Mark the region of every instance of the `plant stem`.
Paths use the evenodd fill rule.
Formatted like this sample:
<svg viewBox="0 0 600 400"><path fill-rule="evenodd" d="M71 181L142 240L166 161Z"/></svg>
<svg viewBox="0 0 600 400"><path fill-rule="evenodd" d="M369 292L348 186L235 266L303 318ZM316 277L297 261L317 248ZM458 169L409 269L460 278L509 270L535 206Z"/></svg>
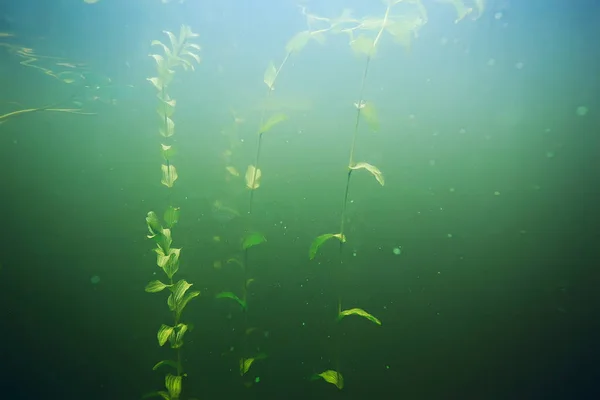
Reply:
<svg viewBox="0 0 600 400"><path fill-rule="evenodd" d="M357 109L350 151L347 176L341 214L340 231L341 237L345 238L344 234L347 206L351 178L354 164L354 158L363 101L365 87L371 60L377 44L381 37L392 5L388 5L384 17L382 25L373 43L373 45L367 57L361 83L358 100L356 104ZM339 255L340 262L338 268L339 277L337 280L337 310L336 319L338 318L342 310L341 278L343 269L343 252L345 239L340 240ZM338 340L335 340L336 345L335 356L336 371L338 382L340 378L340 361L341 345L338 332Z"/></svg>

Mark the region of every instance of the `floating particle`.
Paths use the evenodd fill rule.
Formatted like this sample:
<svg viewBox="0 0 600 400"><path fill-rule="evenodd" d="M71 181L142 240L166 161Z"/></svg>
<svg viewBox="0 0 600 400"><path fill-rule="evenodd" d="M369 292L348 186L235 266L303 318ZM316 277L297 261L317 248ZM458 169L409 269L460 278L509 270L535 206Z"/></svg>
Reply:
<svg viewBox="0 0 600 400"><path fill-rule="evenodd" d="M398 247L394 247L392 251L394 255L400 255L402 251L400 246Z"/></svg>
<svg viewBox="0 0 600 400"><path fill-rule="evenodd" d="M451 192L455 192L455 188L452 187L448 190Z"/></svg>
<svg viewBox="0 0 600 400"><path fill-rule="evenodd" d="M452 238L454 236L450 233L448 233L447 236L448 238Z"/></svg>
<svg viewBox="0 0 600 400"><path fill-rule="evenodd" d="M100 281L100 277L97 275L95 275L91 277L90 282L95 285L99 283Z"/></svg>
<svg viewBox="0 0 600 400"><path fill-rule="evenodd" d="M549 152L546 152L546 157L549 158L553 158L555 157L555 153L551 151L547 151Z"/></svg>
<svg viewBox="0 0 600 400"><path fill-rule="evenodd" d="M585 116L588 112L589 111L587 107L583 106L578 106L576 110L576 114L579 116Z"/></svg>
<svg viewBox="0 0 600 400"><path fill-rule="evenodd" d="M490 58L487 63L488 66L494 66L496 64L496 60L494 58Z"/></svg>
<svg viewBox="0 0 600 400"><path fill-rule="evenodd" d="M464 128L460 128L459 132L460 134L464 134L466 133L466 129Z"/></svg>
<svg viewBox="0 0 600 400"><path fill-rule="evenodd" d="M429 159L429 165L433 167L434 166L436 165L436 161L435 159L431 159L430 161Z"/></svg>
<svg viewBox="0 0 600 400"><path fill-rule="evenodd" d="M503 17L503 13L502 12L498 12L494 14L494 18L497 20L499 20Z"/></svg>
<svg viewBox="0 0 600 400"><path fill-rule="evenodd" d="M500 192L499 191L495 191L494 194L495 196L499 196L500 194Z"/></svg>
<svg viewBox="0 0 600 400"><path fill-rule="evenodd" d="M524 63L522 62L518 62L515 64L515 68L519 69L519 70L524 68Z"/></svg>

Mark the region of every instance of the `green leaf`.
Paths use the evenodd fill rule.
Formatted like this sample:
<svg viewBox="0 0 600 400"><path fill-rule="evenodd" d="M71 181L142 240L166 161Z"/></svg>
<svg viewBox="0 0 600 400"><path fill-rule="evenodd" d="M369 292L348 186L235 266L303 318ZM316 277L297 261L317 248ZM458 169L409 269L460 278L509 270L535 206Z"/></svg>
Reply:
<svg viewBox="0 0 600 400"><path fill-rule="evenodd" d="M288 118L285 114L281 113L280 113L273 115L260 127L259 134L262 134L269 131L270 130L276 125L284 121Z"/></svg>
<svg viewBox="0 0 600 400"><path fill-rule="evenodd" d="M217 300L218 299L223 298L228 298L234 300L244 309L246 308L246 303L233 293L231 292L221 292L216 295Z"/></svg>
<svg viewBox="0 0 600 400"><path fill-rule="evenodd" d="M181 279L174 285L172 289L173 299L174 303L177 305L180 303L185 293L192 285L185 280Z"/></svg>
<svg viewBox="0 0 600 400"><path fill-rule="evenodd" d="M265 71L264 76L264 83L268 86L270 90L273 90L273 86L275 82L277 75L277 70L275 66L272 61L271 61Z"/></svg>
<svg viewBox="0 0 600 400"><path fill-rule="evenodd" d="M164 215L164 219L168 227L171 228L178 222L180 208L178 207L169 206L169 208L165 211Z"/></svg>
<svg viewBox="0 0 600 400"><path fill-rule="evenodd" d="M157 235L161 234L162 230L163 229L158 217L155 212L151 211L147 214L146 220L147 226L149 230L150 234L148 236L149 238L153 238Z"/></svg>
<svg viewBox="0 0 600 400"><path fill-rule="evenodd" d="M170 118L169 117L165 118L161 118L161 125L159 129L159 131L160 135L166 138L168 138L174 135L175 127L174 121Z"/></svg>
<svg viewBox="0 0 600 400"><path fill-rule="evenodd" d="M315 377L319 377L323 379L328 383L330 383L336 386L337 388L341 390L344 386L344 382L342 374L334 370L328 370L316 375L315 376Z"/></svg>
<svg viewBox="0 0 600 400"><path fill-rule="evenodd" d="M298 33L291 38L286 45L285 49L287 53L296 53L302 50L311 38L311 32L307 30Z"/></svg>
<svg viewBox="0 0 600 400"><path fill-rule="evenodd" d="M161 183L167 187L169 188L173 187L175 181L177 180L178 176L175 166L171 164L167 165L163 164L162 166L161 164L162 176Z"/></svg>
<svg viewBox="0 0 600 400"><path fill-rule="evenodd" d="M335 234L331 233L327 233L319 236L313 241L310 247L309 252L309 259L312 260L316 255L320 247L328 240L335 237L339 239L342 243L346 241L345 235L339 233Z"/></svg>
<svg viewBox="0 0 600 400"><path fill-rule="evenodd" d="M165 284L158 280L154 280L147 284L146 288L145 286L145 291L149 293L154 293L159 292L163 290L168 287L171 287L172 285Z"/></svg>
<svg viewBox="0 0 600 400"><path fill-rule="evenodd" d="M171 398L174 399L178 399L181 393L182 387L182 377L170 374L165 377L165 386L168 391Z"/></svg>
<svg viewBox="0 0 600 400"><path fill-rule="evenodd" d="M161 144L161 154L164 160L168 162L170 160L175 156L176 152L175 148L171 145Z"/></svg>
<svg viewBox="0 0 600 400"><path fill-rule="evenodd" d="M175 248L171 248L168 255L165 260L164 256L159 256L164 272L171 280L175 274L178 270L179 266L179 261L180 253L181 249Z"/></svg>
<svg viewBox="0 0 600 400"><path fill-rule="evenodd" d="M261 233L257 232L250 232L243 238L242 245L242 249L245 250L256 245L258 245L266 241L266 239Z"/></svg>
<svg viewBox="0 0 600 400"><path fill-rule="evenodd" d="M371 130L377 132L379 129L379 122L377 112L372 102L368 102L363 105L360 110L361 114L365 119Z"/></svg>
<svg viewBox="0 0 600 400"><path fill-rule="evenodd" d="M353 170L361 169L365 169L373 175L380 184L380 185L384 186L385 181L381 171L376 167L368 163L363 162L359 162L349 167Z"/></svg>
<svg viewBox="0 0 600 400"><path fill-rule="evenodd" d="M370 314L364 310L359 308L354 308L346 310L340 312L338 316L338 320L340 320L346 316L352 315L356 315L365 318L374 323L378 325L381 325L381 321L377 318Z"/></svg>
<svg viewBox="0 0 600 400"><path fill-rule="evenodd" d="M242 376L246 374L250 368L252 364L256 361L267 358L267 355L264 353L260 353L254 357L248 358L243 359L245 358L240 359L240 375Z"/></svg>
<svg viewBox="0 0 600 400"><path fill-rule="evenodd" d="M180 314L190 300L200 295L200 291L193 291L185 294L180 301L177 308L177 313ZM189 326L189 327L191 331L191 326Z"/></svg>
<svg viewBox="0 0 600 400"><path fill-rule="evenodd" d="M175 328L164 324L163 323L159 329L157 336L158 340L160 346L162 346L168 341L170 336L173 334L174 329Z"/></svg>
<svg viewBox="0 0 600 400"><path fill-rule="evenodd" d="M155 370L163 366L169 366L177 370L179 367L178 363L176 361L170 360L162 360L155 364L152 369Z"/></svg>
<svg viewBox="0 0 600 400"><path fill-rule="evenodd" d="M186 324L180 323L179 324L175 326L175 331L174 329L175 334L171 336L171 347L174 349L180 348L184 345L183 339L184 335L187 331L188 330L188 326Z"/></svg>
<svg viewBox="0 0 600 400"><path fill-rule="evenodd" d="M169 99L164 99L160 98L160 104L157 109L157 113L164 122L165 118L169 118L173 116L175 109L176 104L176 100L168 98Z"/></svg>
<svg viewBox="0 0 600 400"><path fill-rule="evenodd" d="M360 55L372 56L374 52L374 40L364 35L360 35L355 39L350 42L351 47L355 54Z"/></svg>

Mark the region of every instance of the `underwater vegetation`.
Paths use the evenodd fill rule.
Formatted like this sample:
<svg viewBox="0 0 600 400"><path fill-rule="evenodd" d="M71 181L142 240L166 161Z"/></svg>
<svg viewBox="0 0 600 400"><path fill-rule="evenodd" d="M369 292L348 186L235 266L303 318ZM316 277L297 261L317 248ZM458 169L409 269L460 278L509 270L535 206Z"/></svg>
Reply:
<svg viewBox="0 0 600 400"><path fill-rule="evenodd" d="M188 291L194 285L183 279L174 279L179 269L181 249L173 247L172 229L178 222L180 209L173 204L169 189L169 205L164 214L162 222L154 211L147 213L146 222L149 231L148 238L152 239L156 246L154 250L157 256L156 264L164 273L167 281L157 280L151 281L145 288L146 292L153 293L161 292L166 289L170 292L167 301L168 307L172 314L173 319L171 324L162 324L157 333L158 345L163 346L167 344L175 351L175 359L161 360L153 366L154 370L164 367L172 370L165 375L165 390L149 393L145 397L157 396L167 400L179 400L182 392L182 383L185 375L181 355L185 334L193 328L191 324L182 322L182 313L189 301L200 295L200 291ZM200 47L191 41L197 36L187 25L181 25L179 36L164 30L169 40L169 46L158 40L153 40L152 45L161 49L163 54L150 54L157 66L157 76L147 79L156 88L159 104L156 110L159 117L159 134L163 138L160 149L164 162L161 166L162 175L161 184L171 190L178 178L177 169L171 162L175 152L170 140L175 133L175 123L173 118L177 101L169 96L168 90L177 67L186 70L194 70L194 64L201 63L198 54Z"/></svg>
<svg viewBox="0 0 600 400"><path fill-rule="evenodd" d="M386 0L379 16L357 17L347 8L336 17L326 17L312 13L304 6L301 10L308 28L296 33L286 42L281 62L269 61L262 76L265 92L258 125L254 131L256 142L251 163L238 164L236 157L239 149L237 131L242 121L237 115L227 132L227 147L222 153L227 184L239 186L248 197L247 208L242 213L232 201L215 200L212 204L212 215L220 223L241 222L243 231L228 256L215 261L215 268L229 267L237 269L237 279L214 296L219 301L228 301L241 312L240 346L235 346L236 368L244 385L251 386L258 377L250 377L257 362L267 359L267 353L250 344L264 329L256 327L252 319L249 289L256 281L254 273L258 265L251 257L256 246L268 247L267 238L256 226L254 211L256 193L263 185L263 178L271 172L262 168L263 144L290 118L285 112L269 106L274 91L291 58L299 55L308 44L315 42L324 46L331 35L346 37L349 48L363 65L361 75L355 78L357 98L347 100L347 105L354 110L354 117L346 123L350 148L347 160L344 164L344 190L340 193L339 224L326 233L317 234L308 247L308 262L313 261L333 243L337 245L337 261L327 266L332 271L333 287L337 300L329 322L333 340L332 348L324 351L332 353L327 362L332 364L309 378L328 383L340 390L344 388L342 338L346 316L382 327L380 319L363 308L351 304L352 300L342 296L347 271L346 256L348 225L347 211L353 175L366 173L373 178L372 184L385 185L384 175L379 167L356 157L359 134L375 135L382 130L376 105L368 96L369 70L381 47L382 41L390 39L409 52L420 31L428 22L427 10L420 0ZM188 332L194 328L184 311L189 302L202 294L179 273L182 248L175 244L173 234L179 222L181 210L173 197L173 188L179 179L175 146L176 120L177 101L170 95L176 72L194 70L200 63L200 46L195 42L198 37L188 25L181 25L179 34L164 30L166 41L153 40L151 46L157 51L150 55L156 67L156 75L146 79L156 91L157 132L161 140L156 150L161 154L160 181L166 192L168 207L160 212L148 211L145 217L148 238L153 242L156 264L163 275L145 285L145 292L165 295L169 319L159 324L155 334L159 346L172 349L171 357L157 361L151 369L164 371L164 388L148 393L143 397L157 397L167 400L179 400L185 395L184 384L187 374L182 355ZM70 102L80 89L90 87L89 71L85 65L69 63L61 59L39 54L30 48L0 41L0 45L21 59L20 64L74 87L73 94L66 100L36 108L25 108L0 115L0 124L18 116L39 112L55 112L89 115L94 114L79 108L60 108L64 104ZM467 19L478 19L485 9L484 0L440 0L434 4L455 9L457 23ZM0 39L13 39L10 35L0 35ZM100 278L94 276L92 283L97 284ZM394 254L399 255L402 249L396 248ZM83 0L91 4L99 1ZM161 0L166 4L176 1Z"/></svg>
<svg viewBox="0 0 600 400"><path fill-rule="evenodd" d="M95 74L88 65L52 55L44 53L29 46L16 42L19 38L12 33L0 32L0 47L19 60L19 65L38 72L65 85L69 94L64 98L53 103L38 107L22 108L0 115L0 124L5 123L10 119L38 112L55 112L82 115L95 115L98 113L84 110L85 103L96 101L111 104L114 100L106 98L104 92L106 88L112 85L112 79Z"/></svg>

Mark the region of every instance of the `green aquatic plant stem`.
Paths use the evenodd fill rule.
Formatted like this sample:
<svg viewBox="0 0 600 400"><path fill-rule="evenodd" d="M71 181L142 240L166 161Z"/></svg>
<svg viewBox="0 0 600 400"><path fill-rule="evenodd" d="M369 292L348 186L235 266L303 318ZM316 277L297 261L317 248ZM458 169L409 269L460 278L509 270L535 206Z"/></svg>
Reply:
<svg viewBox="0 0 600 400"><path fill-rule="evenodd" d="M361 81L358 99L356 106L356 115L351 144L349 158L342 208L340 227L340 235L345 238L345 224L348 200L351 178L353 170L352 167L355 163L354 158L361 116L362 105L364 100L364 93L370 65L373 54L378 43L381 37L391 9L390 3L386 9L382 25L374 41L370 53L366 56L365 66ZM339 247L339 258L338 275L340 276L333 279L337 282L337 308L336 316L340 315L342 311L342 302L341 283L343 259L344 240L340 240ZM337 379L340 380L340 373L341 345L340 340L335 340L335 359ZM338 339L340 335L338 331L337 335ZM341 329L336 326L336 330Z"/></svg>

